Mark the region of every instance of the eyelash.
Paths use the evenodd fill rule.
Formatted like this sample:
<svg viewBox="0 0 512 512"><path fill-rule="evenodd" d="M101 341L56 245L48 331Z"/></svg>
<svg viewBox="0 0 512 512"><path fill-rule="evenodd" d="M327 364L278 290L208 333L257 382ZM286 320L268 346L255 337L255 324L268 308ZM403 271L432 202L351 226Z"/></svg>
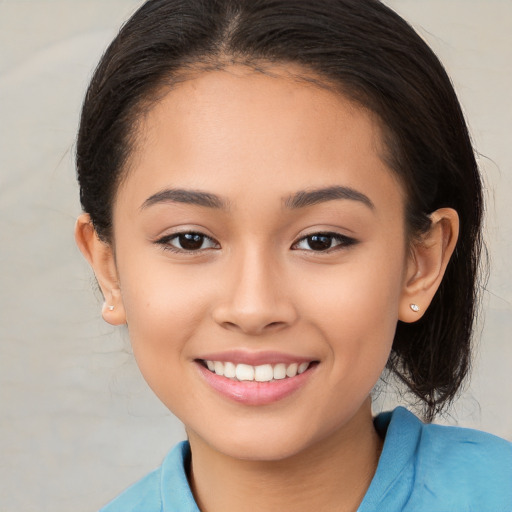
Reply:
<svg viewBox="0 0 512 512"><path fill-rule="evenodd" d="M179 232L169 235L167 235L155 241L156 244L161 245L164 250L180 254L195 254L205 249L189 250L191 249L178 248L171 245L171 241L177 239L182 236L190 235L194 236L201 237L203 243L207 240L211 242L214 245L219 245L214 239L200 232L190 231L182 231L184 232Z"/></svg>
<svg viewBox="0 0 512 512"><path fill-rule="evenodd" d="M295 242L292 246L292 248L297 246L301 242L313 239L313 237L323 237L331 239L331 243L334 241L339 242L335 245L327 248L328 249L316 251L312 249L309 250L305 249L301 249L308 252L321 253L328 253L347 248L354 245L358 243L356 239L334 232L318 232L316 233L312 233L301 238ZM301 250L300 248L295 250Z"/></svg>
<svg viewBox="0 0 512 512"><path fill-rule="evenodd" d="M180 254L196 254L202 251L214 248L218 248L219 244L212 238L200 232L190 231L184 231L165 236L155 241L155 244L160 245L165 250ZM358 243L356 239L334 232L316 232L302 237L292 244L292 249L315 253L328 253L352 246ZM175 247L171 245L171 241L187 235L191 235L197 237L201 237L201 245L207 240L218 247L209 247L205 249L195 249L193 250ZM331 239L331 245L333 241L339 242L335 245L331 246L324 250L304 249L293 249L301 243L308 240L312 241L313 237L322 237Z"/></svg>

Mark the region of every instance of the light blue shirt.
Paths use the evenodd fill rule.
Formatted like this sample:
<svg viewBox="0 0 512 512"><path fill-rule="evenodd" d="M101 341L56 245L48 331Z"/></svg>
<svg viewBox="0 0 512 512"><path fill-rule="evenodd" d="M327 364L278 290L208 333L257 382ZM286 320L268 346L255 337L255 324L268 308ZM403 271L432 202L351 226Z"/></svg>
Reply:
<svg viewBox="0 0 512 512"><path fill-rule="evenodd" d="M382 413L375 418L375 426L385 440L376 473L357 512L512 512L512 444L502 439L476 430L425 424L404 408L399 407L392 412ZM169 453L160 467L132 486L99 512L199 512L187 480L186 471L190 458L190 448L188 442L181 442Z"/></svg>

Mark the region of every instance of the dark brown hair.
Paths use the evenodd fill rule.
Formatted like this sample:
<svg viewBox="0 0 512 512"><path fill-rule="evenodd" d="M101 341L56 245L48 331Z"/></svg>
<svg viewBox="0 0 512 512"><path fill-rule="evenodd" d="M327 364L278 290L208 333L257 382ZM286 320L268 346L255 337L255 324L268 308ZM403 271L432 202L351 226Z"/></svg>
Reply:
<svg viewBox="0 0 512 512"><path fill-rule="evenodd" d="M398 323L388 367L425 404L424 416L428 421L456 396L469 368L472 331L477 301L477 279L481 248L482 192L480 178L466 124L450 80L436 56L410 26L392 10L375 0L149 0L128 20L103 56L92 79L84 102L78 136L76 160L82 207L90 215L98 236L110 243L112 232L112 205L130 153L138 119L164 85L172 86L188 68L220 69L227 64L238 63L258 68L263 63L293 63L332 86L377 115L384 129L388 164L399 177L407 192L406 219L410 237L420 234L430 227L429 214L440 207L453 207L460 216L460 236L443 281L432 303L421 320L413 324Z"/></svg>

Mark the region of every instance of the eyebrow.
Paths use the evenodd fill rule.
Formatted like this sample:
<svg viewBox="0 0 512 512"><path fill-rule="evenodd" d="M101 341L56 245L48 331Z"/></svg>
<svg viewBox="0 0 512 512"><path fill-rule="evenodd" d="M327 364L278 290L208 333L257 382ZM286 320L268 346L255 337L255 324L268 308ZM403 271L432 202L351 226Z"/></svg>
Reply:
<svg viewBox="0 0 512 512"><path fill-rule="evenodd" d="M165 189L154 194L144 201L141 207L141 210L145 209L155 204L162 203L182 203L216 209L228 209L229 204L228 201L214 194L196 190L182 189Z"/></svg>
<svg viewBox="0 0 512 512"><path fill-rule="evenodd" d="M332 186L311 190L301 190L284 199L284 206L289 209L297 209L311 206L328 201L340 199L358 201L362 203L372 210L375 208L373 202L364 194L352 188L343 186ZM210 208L227 210L229 206L229 201L215 194L196 190L184 189L164 189L150 196L141 206L141 210L145 209L155 204L164 203L182 203Z"/></svg>
<svg viewBox="0 0 512 512"><path fill-rule="evenodd" d="M373 203L368 196L352 188L343 186L332 186L330 187L322 188L311 190L307 190L299 191L285 199L284 203L286 208L295 209L307 207L328 201L341 199L357 201L361 202L369 208L373 210L375 207Z"/></svg>

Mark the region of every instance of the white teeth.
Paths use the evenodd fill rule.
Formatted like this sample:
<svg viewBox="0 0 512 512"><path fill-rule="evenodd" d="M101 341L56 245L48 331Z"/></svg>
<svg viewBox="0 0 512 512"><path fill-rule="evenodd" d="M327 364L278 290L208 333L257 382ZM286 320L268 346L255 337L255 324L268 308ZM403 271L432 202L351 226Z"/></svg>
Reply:
<svg viewBox="0 0 512 512"><path fill-rule="evenodd" d="M224 365L222 362L216 361L214 363L214 370L217 375L219 375L223 376L224 374Z"/></svg>
<svg viewBox="0 0 512 512"><path fill-rule="evenodd" d="M228 362L224 363L224 376L228 378L235 378L236 374L236 366L231 362Z"/></svg>
<svg viewBox="0 0 512 512"><path fill-rule="evenodd" d="M297 363L293 363L288 366L286 370L286 376L290 378L291 377L293 377L297 375L298 364Z"/></svg>
<svg viewBox="0 0 512 512"><path fill-rule="evenodd" d="M231 362L226 362L206 360L206 365L210 371L230 379L236 379L240 381L247 381L268 382L274 380L280 380L295 377L296 375L304 373L310 364L309 362L285 364L286 363L279 363L275 365L267 364L257 366L253 366L245 364L235 364Z"/></svg>
<svg viewBox="0 0 512 512"><path fill-rule="evenodd" d="M297 372L300 374L302 373L308 368L309 364L308 362L304 362L299 365L298 368Z"/></svg>
<svg viewBox="0 0 512 512"><path fill-rule="evenodd" d="M286 365L282 363L281 363L274 366L273 374L275 380L280 380L286 378Z"/></svg>
<svg viewBox="0 0 512 512"><path fill-rule="evenodd" d="M254 380L255 368L252 366L244 364L239 364L237 365L236 366L236 378L240 381L250 381Z"/></svg>
<svg viewBox="0 0 512 512"><path fill-rule="evenodd" d="M255 369L255 380L259 382L266 382L271 381L274 377L274 372L272 367L269 363L264 365L256 366Z"/></svg>

